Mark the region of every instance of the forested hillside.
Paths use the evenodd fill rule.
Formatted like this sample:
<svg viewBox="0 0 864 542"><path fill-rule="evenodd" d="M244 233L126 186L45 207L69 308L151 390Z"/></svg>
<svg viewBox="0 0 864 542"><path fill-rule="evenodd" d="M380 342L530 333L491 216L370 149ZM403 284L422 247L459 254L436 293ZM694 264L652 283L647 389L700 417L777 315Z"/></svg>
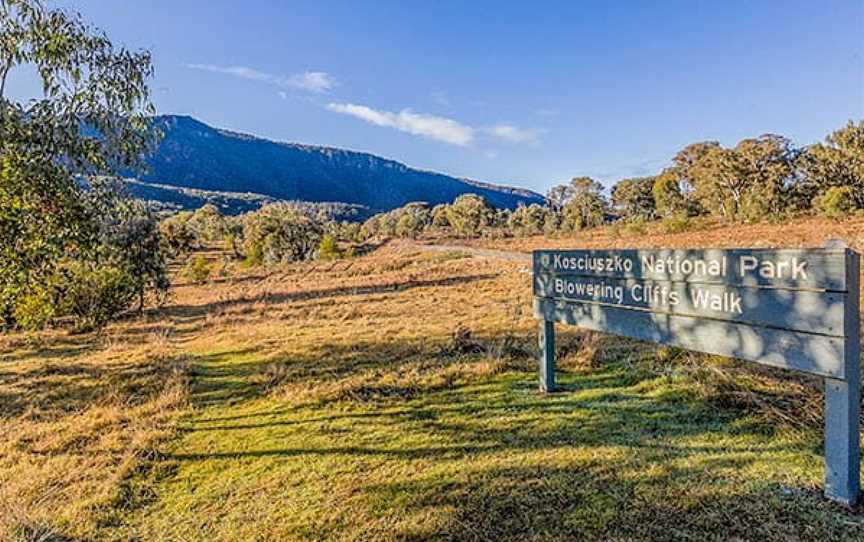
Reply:
<svg viewBox="0 0 864 542"><path fill-rule="evenodd" d="M248 135L216 129L190 117L169 115L155 118L154 124L163 134L155 151L147 157L148 170L140 180L181 187L232 192L252 192L278 199L317 202L339 202L363 205L378 211L391 209L413 201L423 201L431 204L448 203L461 194L472 193L482 196L492 205L502 208L514 208L519 204L542 203L543 197L530 191L478 183L432 172L415 169L398 162L363 153L333 148L271 141Z"/></svg>

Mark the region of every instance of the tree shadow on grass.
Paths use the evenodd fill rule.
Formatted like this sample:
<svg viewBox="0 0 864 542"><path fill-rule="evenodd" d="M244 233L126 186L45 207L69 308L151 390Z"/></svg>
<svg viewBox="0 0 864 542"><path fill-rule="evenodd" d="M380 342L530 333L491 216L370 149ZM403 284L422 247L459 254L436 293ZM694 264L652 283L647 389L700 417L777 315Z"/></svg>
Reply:
<svg viewBox="0 0 864 542"><path fill-rule="evenodd" d="M742 541L789 540L861 540L864 535L864 522L860 516L825 501L813 488L784 486L770 482L756 484L744 490L728 487L682 494L667 490L671 478L683 474L672 469L634 479L632 467L616 468L599 459L566 468L546 466L482 468L461 473L448 480L421 478L406 482L393 482L367 487L373 507L383 507L397 499L402 503L394 532L369 532L370 537L392 540L458 540L501 541L535 540L552 541L589 540L738 540ZM684 474L694 483L710 483L705 474L693 470ZM428 522L419 530L411 524L411 517L434 517L438 521Z"/></svg>
<svg viewBox="0 0 864 542"><path fill-rule="evenodd" d="M410 290L420 288L431 288L452 286L497 278L497 273L485 273L441 278L437 279L412 279L365 286L353 286L319 289L310 289L287 293L265 293L255 296L243 296L238 298L200 305L186 305L178 304L158 309L151 309L159 314L171 317L188 319L205 315L209 312L227 309L238 305L253 304L260 301L277 304L320 299L329 299L333 298Z"/></svg>
<svg viewBox="0 0 864 542"><path fill-rule="evenodd" d="M48 363L23 371L0 383L7 389L0 393L0 418L19 416L28 411L34 416L46 419L78 412L102 401L122 398L126 405L131 406L147 401L161 390L173 367L173 360L143 360L138 362L118 363L98 366L84 362Z"/></svg>
<svg viewBox="0 0 864 542"><path fill-rule="evenodd" d="M582 399L578 393L549 396L522 392L522 384L504 375L484 384L468 383L418 398L361 412L354 411L322 415L315 409L293 410L291 420L219 425L233 417L201 420L198 431L244 431L284 425L302 425L302 434L319 442L329 434L331 445L264 448L167 455L166 459L182 462L263 458L295 462L328 457L331 462L309 461L326 475L326 469L375 458L375 465L402 465L399 472L417 472L386 483L374 471L352 491L363 503L363 511L353 508L355 516L331 531L296 531L298 538L340 538L362 521L370 540L757 540L820 539L853 540L864 535L864 518L823 500L816 488L783 485L768 480L738 485L727 473L743 470L769 453L782 453L789 449L762 438L757 444L697 444L689 440L727 432L732 413L706 414L698 405L647 398L602 378L603 386L585 386L591 397ZM390 426L394 433L418 445L386 442L372 446L341 442L340 422L356 433L366 429L359 422ZM563 450L565 455L545 464L537 458ZM571 448L589 452L572 456L565 454ZM261 414L278 418L280 410ZM620 454L610 453L610 449L630 450Z"/></svg>
<svg viewBox="0 0 864 542"><path fill-rule="evenodd" d="M62 337L42 338L38 344L30 348L26 347L16 349L11 353L7 353L0 357L0 362L17 362L33 360L62 362L68 359L93 351L98 348L94 341L80 338Z"/></svg>
<svg viewBox="0 0 864 542"><path fill-rule="evenodd" d="M817 488L779 484L777 477L736 483L739 473L770 456L787 453L813 455L818 439L803 439L800 444L772 443L765 428L738 423L739 411L712 408L696 396L656 395L644 383L658 375L612 365L577 374L561 372L563 393L544 395L536 391L536 373L514 369L457 380L406 382L392 379L418 363L431 371L486 362L484 354L445 358L435 356L436 343L417 344L393 340L346 345L331 344L305 356L259 358L253 348L199 358L193 401L209 407L276 393L271 408L252 413L215 415L183 421L185 432L235 432L222 448L206 452L178 450L163 457L173 463L261 459L292 464L306 462L322 476L329 476L329 469L371 464L411 473L386 482L372 469L349 490L363 504L331 530L296 531L297 538L348 538L359 523L368 526L367 538L386 540L717 540L853 539L864 536L863 518L823 500ZM285 365L284 380L293 385L314 386L342 380L349 389L360 373L410 389L411 393L381 395L367 399L353 393L302 405L279 399L279 386L269 389L260 376L273 363ZM371 445L361 437L367 430L386 431L395 438ZM245 439L244 430L265 441L257 446L232 447ZM293 427L283 444L266 430Z"/></svg>

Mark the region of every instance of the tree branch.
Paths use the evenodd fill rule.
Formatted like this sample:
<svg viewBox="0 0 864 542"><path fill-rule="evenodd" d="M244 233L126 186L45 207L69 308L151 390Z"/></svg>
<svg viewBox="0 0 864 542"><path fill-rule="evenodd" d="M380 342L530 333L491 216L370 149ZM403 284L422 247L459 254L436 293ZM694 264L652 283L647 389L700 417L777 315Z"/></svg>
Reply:
<svg viewBox="0 0 864 542"><path fill-rule="evenodd" d="M0 99L3 99L4 97L5 86L8 73L11 69L12 65L11 59L2 64L2 68L0 68Z"/></svg>

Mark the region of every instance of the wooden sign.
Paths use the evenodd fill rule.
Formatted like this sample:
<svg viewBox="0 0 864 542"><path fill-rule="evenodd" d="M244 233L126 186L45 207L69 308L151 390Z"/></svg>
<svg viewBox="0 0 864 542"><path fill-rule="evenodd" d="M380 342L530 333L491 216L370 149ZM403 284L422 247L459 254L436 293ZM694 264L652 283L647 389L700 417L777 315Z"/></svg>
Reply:
<svg viewBox="0 0 864 542"><path fill-rule="evenodd" d="M598 331L810 373L826 378L826 495L852 505L860 492L858 412L860 408L859 359L859 254L839 245L820 249L796 250L610 250L534 251L533 256L535 315L540 321L540 362L541 390L554 390L554 322L564 323Z"/></svg>

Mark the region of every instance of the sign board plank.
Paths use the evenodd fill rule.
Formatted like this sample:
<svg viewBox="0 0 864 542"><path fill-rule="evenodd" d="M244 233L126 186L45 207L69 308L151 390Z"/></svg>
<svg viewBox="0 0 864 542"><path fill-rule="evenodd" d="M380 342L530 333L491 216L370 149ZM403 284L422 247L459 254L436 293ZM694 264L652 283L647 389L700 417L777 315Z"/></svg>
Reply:
<svg viewBox="0 0 864 542"><path fill-rule="evenodd" d="M757 327L731 322L652 312L598 304L535 298L535 316L539 319L579 326L584 328L666 345L671 345L703 352L753 361L767 365L796 370L841 380L846 377L843 338Z"/></svg>
<svg viewBox="0 0 864 542"><path fill-rule="evenodd" d="M749 249L722 250L716 249L692 250L667 250L552 250L534 251L533 256L535 274L544 273L569 274L596 277L629 278L710 283L744 286L847 291L845 267L847 253L842 249L797 249L783 250Z"/></svg>
<svg viewBox="0 0 864 542"><path fill-rule="evenodd" d="M540 273L534 276L534 295L538 297L596 303L644 309L652 311L725 320L840 337L844 336L844 310L847 294L838 292L740 287L719 284L663 281L636 279L596 278L583 276Z"/></svg>

